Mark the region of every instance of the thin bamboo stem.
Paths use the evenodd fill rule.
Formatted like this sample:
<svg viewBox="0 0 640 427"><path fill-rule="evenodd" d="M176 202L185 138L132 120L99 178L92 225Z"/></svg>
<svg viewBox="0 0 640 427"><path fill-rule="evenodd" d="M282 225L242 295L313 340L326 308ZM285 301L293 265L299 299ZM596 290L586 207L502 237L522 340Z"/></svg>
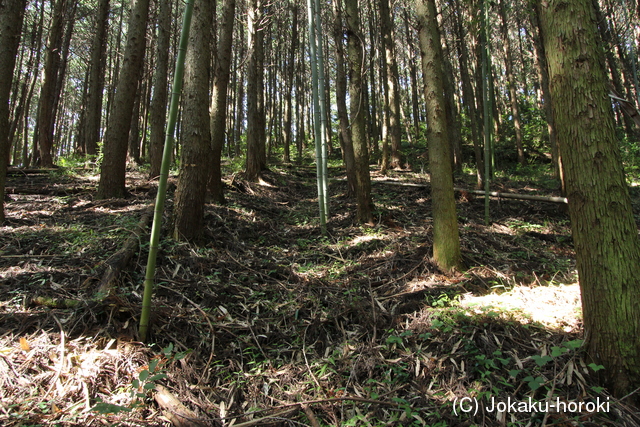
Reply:
<svg viewBox="0 0 640 427"><path fill-rule="evenodd" d="M168 177L172 155L175 130L178 115L180 95L182 91L185 58L191 23L191 19L195 0L187 0L185 7L183 22L178 51L171 97L169 116L167 124L161 169L160 173L151 234L149 251L144 284L144 290L139 328L139 339L144 343L147 338L151 308L151 300L153 293L155 274L155 269L160 237Z"/></svg>

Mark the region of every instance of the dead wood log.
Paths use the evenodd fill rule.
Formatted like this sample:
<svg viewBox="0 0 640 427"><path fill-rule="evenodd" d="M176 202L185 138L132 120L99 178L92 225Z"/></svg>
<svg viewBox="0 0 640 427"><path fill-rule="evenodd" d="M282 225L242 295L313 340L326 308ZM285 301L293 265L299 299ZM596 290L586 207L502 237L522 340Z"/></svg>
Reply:
<svg viewBox="0 0 640 427"><path fill-rule="evenodd" d="M163 411L165 417L170 421L173 426L180 427L205 427L205 424L199 421L197 414L182 404L168 389L161 385L156 385L155 390L154 398Z"/></svg>
<svg viewBox="0 0 640 427"><path fill-rule="evenodd" d="M24 186L25 187L5 187L5 194L30 195L57 196L67 196L76 194L87 193L95 190L95 187L67 187L69 188L62 187L58 188L45 186L46 187L36 187L32 186L28 187Z"/></svg>
<svg viewBox="0 0 640 427"><path fill-rule="evenodd" d="M9 167L7 170L7 176L23 175L46 174L50 172L62 170L58 167L52 168L21 168Z"/></svg>
<svg viewBox="0 0 640 427"><path fill-rule="evenodd" d="M489 192L490 197L506 198L520 200L542 201L543 202L561 203L566 204L568 199L564 197L543 196L498 192ZM427 184L420 184L390 181L386 181L372 180L371 183L374 184L380 183L390 185L408 187L428 188ZM480 195L485 195L485 191L479 190L469 190L457 187L453 189L458 192ZM343 179L338 179L335 181L347 181Z"/></svg>
<svg viewBox="0 0 640 427"><path fill-rule="evenodd" d="M113 282L128 263L138 249L140 240L145 234L149 224L153 216L154 210L153 204L146 209L136 227L132 232L122 248L108 258L103 264L105 270L103 274L97 294L99 300L103 299L110 293L113 288Z"/></svg>
<svg viewBox="0 0 640 427"><path fill-rule="evenodd" d="M521 200L543 201L544 202L560 203L567 204L567 198L563 197L556 197L544 196L532 195L498 192L489 192L489 195L493 197L514 199ZM485 195L485 191L479 190L470 190L458 188L454 188L455 191L462 192L479 195Z"/></svg>

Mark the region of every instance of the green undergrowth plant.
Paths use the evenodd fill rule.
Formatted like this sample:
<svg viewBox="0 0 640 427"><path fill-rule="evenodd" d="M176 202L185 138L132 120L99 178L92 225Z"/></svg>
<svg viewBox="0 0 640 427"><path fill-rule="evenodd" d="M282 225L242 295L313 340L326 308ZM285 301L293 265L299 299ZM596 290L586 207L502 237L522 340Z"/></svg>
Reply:
<svg viewBox="0 0 640 427"><path fill-rule="evenodd" d="M132 401L126 406L109 403L103 401L99 398L97 399L98 403L91 408L92 411L97 412L103 415L131 412L145 406L151 392L155 389L156 385L159 381L167 378L167 367L173 362L183 359L190 351L174 352L174 347L171 342L168 346L162 349L160 354L151 359L148 365L141 370L132 380L129 392Z"/></svg>
<svg viewBox="0 0 640 427"><path fill-rule="evenodd" d="M537 323L522 324L516 318L510 319L507 312L492 311L473 314L459 306L447 306L444 298L434 298L430 308L418 316L414 323L408 323L403 327L387 329L383 335L385 361L378 366L378 381L367 383L365 390L371 398L377 398L386 389L391 389L408 381L421 381L420 369L427 369L426 383L431 389L432 402L438 406L440 414L452 411L453 397L464 389L469 396L486 406L494 401L543 402L554 402L558 399L570 400L577 399L586 390L585 400L596 399L604 390L599 387L593 387L589 376L604 368L598 365L584 362L582 356L582 339L567 335L560 341L543 338L539 334L546 329ZM535 350L529 352L520 345L521 340L530 341ZM455 376L457 392L449 388L448 381ZM424 426L439 420L434 416L426 416ZM410 412L416 410L415 404L409 407Z"/></svg>

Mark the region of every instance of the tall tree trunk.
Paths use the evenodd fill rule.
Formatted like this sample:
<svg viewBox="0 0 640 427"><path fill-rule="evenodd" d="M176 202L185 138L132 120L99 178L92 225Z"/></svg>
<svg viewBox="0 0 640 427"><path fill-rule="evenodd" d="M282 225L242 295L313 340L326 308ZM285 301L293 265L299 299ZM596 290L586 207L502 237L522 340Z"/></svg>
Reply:
<svg viewBox="0 0 640 427"><path fill-rule="evenodd" d="M244 110L245 102L245 77L242 69L243 65L241 61L235 75L239 75L236 88L237 93L236 104L235 128L234 132L236 140L234 142L235 149L234 154L235 156L239 156L241 152L241 136L243 129L245 108ZM240 46L238 54L239 58L243 58L246 50L244 40L244 25L238 25L239 34L238 38Z"/></svg>
<svg viewBox="0 0 640 427"><path fill-rule="evenodd" d="M58 146L58 150L57 156L66 151L62 143L64 138L63 121L65 109L64 105L68 99L62 100L62 108L60 107L62 95L64 91L65 82L69 60L69 52L75 23L76 11L78 3L77 0L72 0L67 6L64 17L64 27L60 58L61 58L59 71L56 77L56 83L54 93L54 100L53 104L54 110L54 126L52 150L54 146Z"/></svg>
<svg viewBox="0 0 640 427"><path fill-rule="evenodd" d="M347 194L352 196L355 195L355 189L357 184L355 166L355 161L349 119L346 102L347 86L347 80L345 72L344 29L341 6L341 0L333 0L334 16L334 42L336 49L336 101L340 130L338 136L341 148L346 171L348 186Z"/></svg>
<svg viewBox="0 0 640 427"><path fill-rule="evenodd" d="M204 205L211 161L211 144L209 106L209 84L211 52L210 43L212 21L211 4L210 0L195 0L193 14L193 19L185 61L185 79L183 97L183 133L179 179L175 196L174 239L192 241L202 236L204 224Z"/></svg>
<svg viewBox="0 0 640 427"><path fill-rule="evenodd" d="M26 4L26 0L3 0L0 4L0 223L4 222L5 217L4 210L4 193L9 152L9 102L16 58L22 27L22 23Z"/></svg>
<svg viewBox="0 0 640 427"><path fill-rule="evenodd" d="M150 108L150 130L149 153L150 167L149 176L153 178L159 176L161 167L165 131L168 91L169 50L171 41L170 37L171 33L171 4L170 0L158 0L158 10L156 62L153 85L154 89L153 93L153 97Z"/></svg>
<svg viewBox="0 0 640 427"><path fill-rule="evenodd" d="M329 157L332 157L334 153L333 140L332 113L331 86L330 70L331 66L329 58L329 48L328 37L321 37L322 44L324 55L323 53L324 75L324 101L325 120L326 124L325 129L326 150Z"/></svg>
<svg viewBox="0 0 640 427"><path fill-rule="evenodd" d="M434 0L416 0L416 9L419 21L418 30L421 50L423 74L425 82L425 95L427 111L427 138L429 145L429 160L430 168L433 220L433 259L440 269L447 272L460 267L460 245L453 183L452 164L450 160L451 152L445 107L443 73L443 56Z"/></svg>
<svg viewBox="0 0 640 427"><path fill-rule="evenodd" d="M623 86L623 81L620 68L624 69L624 67L619 67L619 63L625 63L623 55L618 55L619 61L617 61L614 55L614 49L617 47L614 38L618 38L612 34L610 22L604 17L597 0L592 0L596 16L596 21L601 25L598 25L602 39L606 48L604 50L607 65L609 69L609 74L611 78L611 82L617 92L621 94L625 93L625 89ZM635 140L635 130L633 122L626 114L621 114L621 119L628 137ZM622 50L618 48L618 52L622 54Z"/></svg>
<svg viewBox="0 0 640 427"><path fill-rule="evenodd" d="M141 161L148 159L148 139L147 137L150 133L150 106L152 98L152 85L153 75L152 71L155 67L155 61L153 60L148 63L143 81L143 85L141 109L141 130L140 151ZM149 50L154 52L155 48Z"/></svg>
<svg viewBox="0 0 640 427"><path fill-rule="evenodd" d="M533 8L529 15L531 21L533 38L533 42L536 54L536 66L538 70L540 85L544 101L543 106L547 123L547 128L554 172L554 177L560 180L562 195L566 195L564 180L564 173L557 142L553 112L553 104L549 84L549 78L546 55L540 35L539 11L538 8Z"/></svg>
<svg viewBox="0 0 640 427"><path fill-rule="evenodd" d="M249 54L249 59L247 73L247 131L246 138L247 142L246 177L250 180L257 180L261 172L267 168L266 155L266 139L265 130L266 122L264 102L264 31L263 0L252 0L248 10Z"/></svg>
<svg viewBox="0 0 640 427"><path fill-rule="evenodd" d="M376 10L374 6L374 0L367 0L369 12L369 35L370 43L368 64L369 66L369 72L368 79L364 77L362 86L363 96L363 101L365 108L365 120L366 130L370 144L369 148L376 158L381 157L380 163L388 162L388 150L380 153L379 141L384 141L386 133L385 116L381 105L380 98L384 98L386 91L386 85L378 83L384 80L379 76L384 72L384 68L377 64L379 48L379 32L377 28ZM369 83L372 88L380 88L373 91L370 97L368 89Z"/></svg>
<svg viewBox="0 0 640 427"><path fill-rule="evenodd" d="M384 55L384 61L386 69L386 83L388 98L388 103L387 108L389 119L389 127L388 131L391 151L390 152L390 168L402 168L401 141L402 134L401 129L400 98L398 65L396 58L395 40L393 32L393 15L389 5L389 0L380 0L380 16Z"/></svg>
<svg viewBox="0 0 640 427"><path fill-rule="evenodd" d="M221 168L221 154L225 139L227 111L227 91L230 78L231 58L231 53L235 15L235 0L225 0L221 28L220 39L217 51L217 60L214 71L210 124L211 134L212 156L211 174L209 186L214 203L224 203L224 199Z"/></svg>
<svg viewBox="0 0 640 427"><path fill-rule="evenodd" d="M140 153L140 112L141 98L144 92L142 82L139 82L135 93L134 106L132 115L128 140L128 161L138 164L141 164Z"/></svg>
<svg viewBox="0 0 640 427"><path fill-rule="evenodd" d="M550 0L539 3L542 32L548 63L558 141L563 159L573 238L576 251L576 265L579 275L587 353L594 363L603 365L602 378L616 397L623 397L640 386L640 348L638 341L640 330L640 244L615 132L611 103L608 96L609 84L605 69L605 62L592 3L579 0Z"/></svg>
<svg viewBox="0 0 640 427"><path fill-rule="evenodd" d="M510 101L511 111L515 134L515 140L517 152L517 159L519 164L525 166L525 156L522 138L522 133L520 111L517 94L515 74L513 70L513 62L511 45L509 35L507 18L505 0L500 0L498 10L501 20L500 26L503 39L503 45L505 56L505 68Z"/></svg>
<svg viewBox="0 0 640 427"><path fill-rule="evenodd" d="M292 102L293 102L292 95L294 83L295 65L295 55L298 45L298 5L292 3L291 10L292 16L291 33L292 35L290 49L286 67L286 84L284 121L283 125L284 141L284 161L288 164L291 160L290 149L292 141L292 113L293 109Z"/></svg>
<svg viewBox="0 0 640 427"><path fill-rule="evenodd" d="M24 128L26 119L28 120L30 100L34 83L37 79L34 70L39 67L41 34L42 35L42 25L44 14L44 0L39 5L36 1L33 7L35 8L35 13L39 15L39 20L34 20L30 32L30 42L29 47L22 50L29 50L29 57L25 68L24 75L20 80L20 86L19 95L14 93L14 98L18 96L18 101L17 105L13 111L9 133L9 147L13 147L15 139L16 133L19 130L18 134L25 133L29 130ZM20 156L19 147L20 138L15 145L13 160L14 165L20 163L19 154Z"/></svg>
<svg viewBox="0 0 640 427"><path fill-rule="evenodd" d="M296 81L296 112L295 116L297 117L296 130L296 161L299 165L302 161L302 157L303 145L305 141L305 119L304 121L305 101L304 95L305 93L304 82L302 75L304 72L304 62L299 60L295 79Z"/></svg>
<svg viewBox="0 0 640 427"><path fill-rule="evenodd" d="M454 98L455 88L454 89L455 82L453 78L443 79L444 91L444 99L446 112L447 128L449 135L449 140L451 147L450 153L452 166L455 171L462 171L463 164L462 157L461 126L458 112ZM454 76L453 67L450 60L449 46L445 36L441 33L441 45L443 46L442 57L442 68L445 76ZM443 24L438 21L439 28Z"/></svg>
<svg viewBox="0 0 640 427"><path fill-rule="evenodd" d="M369 136L376 120L380 123L380 139L382 143L381 156L379 163L380 167L380 173L386 174L391 165L390 134L391 113L390 110L390 94L388 82L389 76L386 60L385 45L385 40L382 36L381 23L376 14L376 9L371 3L369 21L370 53L371 58L369 62L370 66L370 80L372 88L380 87L377 91L373 91L365 95L365 108L371 104L375 105L381 97L378 119L374 116L367 120L369 126ZM382 97L376 96L377 92L381 93Z"/></svg>
<svg viewBox="0 0 640 427"><path fill-rule="evenodd" d="M410 21L408 9L405 9L404 16L405 30L408 44L407 48L409 53L409 72L411 87L411 101L413 128L414 135L418 140L420 137L420 118L419 95L417 71L414 55L415 50L413 41L414 39L414 33L410 27Z"/></svg>
<svg viewBox="0 0 640 427"><path fill-rule="evenodd" d="M362 223L373 223L373 204L371 196L371 187L369 165L368 138L366 133L365 108L363 96L363 88L364 80L362 64L364 60L361 27L357 0L345 0L345 12L347 27L348 47L349 77L351 132L355 160L356 178L357 222Z"/></svg>
<svg viewBox="0 0 640 427"><path fill-rule="evenodd" d="M57 0L55 3L52 18L45 57L45 63L43 73L44 77L40 93L38 109L38 125L36 129L37 141L39 150L38 163L43 167L53 167L52 149L53 145L56 113L56 85L61 66L61 54L63 39L65 9L67 5L67 0Z"/></svg>
<svg viewBox="0 0 640 427"><path fill-rule="evenodd" d="M127 32L127 42L121 71L119 76L108 125L105 134L103 149L104 154L98 188L97 197L101 199L122 197L126 195L125 181L126 171L127 146L135 100L135 95L143 68L146 43L146 30L149 12L149 0L134 0Z"/></svg>
<svg viewBox="0 0 640 427"><path fill-rule="evenodd" d="M474 152L476 164L476 186L479 190L483 186L484 168L480 131L479 115L476 103L476 96L472 82L471 73L469 69L470 64L469 53L465 39L466 33L463 26L461 17L462 11L458 2L453 2L457 12L454 15L456 36L456 49L458 53L463 96L463 108L465 109L470 121L472 143L474 147Z"/></svg>
<svg viewBox="0 0 640 427"><path fill-rule="evenodd" d="M104 127L108 130L115 93L115 90L120 72L121 59L122 55L120 51L121 47L122 31L114 31L111 33L115 33L115 40L113 40L113 35L110 43L108 43L107 65L107 69L109 73L107 86L108 88L108 94L105 108L106 116L104 120L105 124ZM125 9L124 4L120 4L118 22L115 27L119 29L123 28ZM103 141L102 153L104 153L104 139Z"/></svg>

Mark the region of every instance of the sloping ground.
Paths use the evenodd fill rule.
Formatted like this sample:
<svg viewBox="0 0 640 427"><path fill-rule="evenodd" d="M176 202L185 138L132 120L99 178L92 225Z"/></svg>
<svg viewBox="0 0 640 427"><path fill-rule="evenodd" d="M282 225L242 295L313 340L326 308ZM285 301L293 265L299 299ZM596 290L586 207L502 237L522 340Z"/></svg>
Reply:
<svg viewBox="0 0 640 427"><path fill-rule="evenodd" d="M636 426L640 420L631 409L593 386L590 367L580 351L580 319L568 219L555 205L517 201L492 201L493 226L483 226L483 202L463 196L458 203L464 258L468 271L445 277L430 264L430 201L427 189L374 184L377 225L367 228L353 226L355 208L340 181L331 184L331 219L326 237L317 232L315 185L310 170L269 172L261 185L236 179L228 184L227 206L207 205L207 229L199 246L164 240L158 265L151 346L136 341L148 237L140 236L142 249L119 277L117 292L104 299L95 297L106 259L121 246L152 199L154 187L132 173L132 196L128 200L93 201L94 178L57 176L54 189L49 175L10 178L11 201L7 202L7 223L0 231L0 425L94 426L103 425L173 425L246 426L252 425L473 426L529 425ZM161 384L185 407L160 408L154 389ZM421 182L421 175L397 172L393 178L401 182ZM543 409L534 402L550 402L557 406Z"/></svg>

